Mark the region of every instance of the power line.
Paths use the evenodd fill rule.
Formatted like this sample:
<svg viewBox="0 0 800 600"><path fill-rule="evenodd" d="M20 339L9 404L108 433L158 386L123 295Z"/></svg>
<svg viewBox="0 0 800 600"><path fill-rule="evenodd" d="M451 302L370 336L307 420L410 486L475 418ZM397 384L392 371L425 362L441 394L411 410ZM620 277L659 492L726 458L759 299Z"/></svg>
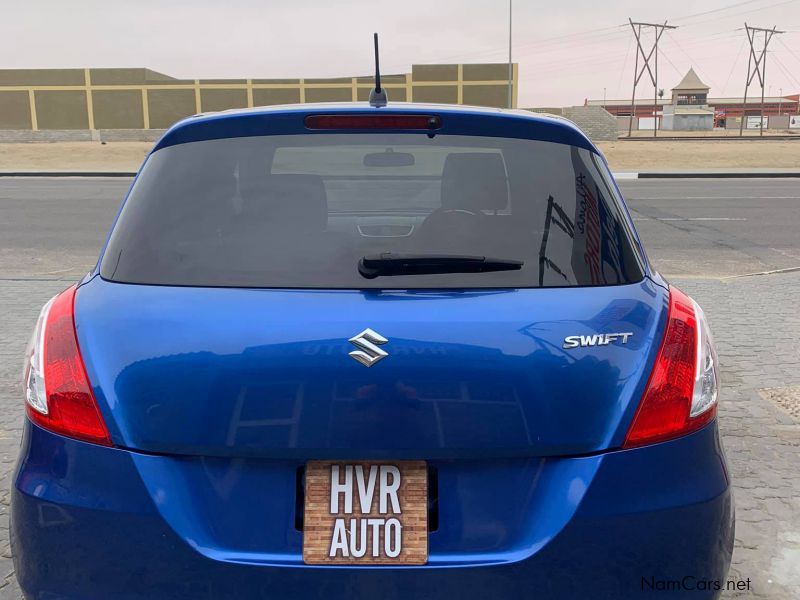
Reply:
<svg viewBox="0 0 800 600"><path fill-rule="evenodd" d="M785 66L776 54L773 54L773 58L774 58L779 68L790 81L793 85L800 86L800 81L792 75L790 70Z"/></svg>
<svg viewBox="0 0 800 600"><path fill-rule="evenodd" d="M732 75L738 62L741 55L742 49L743 51L745 41L742 40L737 54L727 78L726 79L725 84L721 90L721 93L724 95L726 91Z"/></svg>
<svg viewBox="0 0 800 600"><path fill-rule="evenodd" d="M682 73L663 51L659 51L662 57L667 60L667 61L672 67L675 71L678 76L681 76Z"/></svg>
<svg viewBox="0 0 800 600"><path fill-rule="evenodd" d="M658 59L659 53L658 44L661 37L665 31L678 28L676 26L668 25L666 20L663 24L640 22L634 22L629 17L629 23L637 43L637 50L634 73L628 136L631 137L633 120L635 116L635 96L637 84L646 70L654 87L653 116L654 120L653 137L657 137L658 119L657 113L658 99ZM650 50L646 55L642 42L642 27L653 30L653 43ZM639 55L643 60L643 67L639 70ZM651 58L654 58L653 70L650 66Z"/></svg>
<svg viewBox="0 0 800 600"><path fill-rule="evenodd" d="M686 16L678 17L673 20L675 21L688 20L697 17L728 10L744 5L763 1L765 0L745 0L745 1L730 5L725 6L710 10Z"/></svg>
<svg viewBox="0 0 800 600"><path fill-rule="evenodd" d="M524 45L529 47L534 46L548 45L554 42L559 42L562 40L577 37L582 37L581 42L585 41L586 36L612 37L624 33L624 25L616 25L618 26L600 28L592 30L586 30L578 32L545 38L525 43Z"/></svg>
<svg viewBox="0 0 800 600"><path fill-rule="evenodd" d="M746 81L743 99L742 118L740 122L740 137L743 133L744 123L746 119L746 111L747 95L749 86L755 77L758 76L759 83L761 90L761 99L760 122L759 126L760 136L763 136L764 100L764 95L766 80L766 62L768 46L774 35L784 33L781 31L777 31L775 26L771 29L749 26L745 21L745 29L750 48ZM764 43L763 48L757 56L755 46L756 34L764 33ZM754 67L751 76L751 65Z"/></svg>
<svg viewBox="0 0 800 600"><path fill-rule="evenodd" d="M683 48L694 49L707 46L712 44L716 44L729 39L739 39L739 35L735 30L728 30L707 35L701 38L690 39L687 44L684 39Z"/></svg>
<svg viewBox="0 0 800 600"><path fill-rule="evenodd" d="M589 37L579 40L566 39L555 42L551 42L540 44L536 41L515 45L515 54L526 56L532 54L541 54L549 52L560 52L565 47L576 47L585 48L593 44L603 44L622 37L625 32L617 31L612 33L605 32L593 37ZM484 51L483 55L490 54L498 54L500 50Z"/></svg>
<svg viewBox="0 0 800 600"><path fill-rule="evenodd" d="M788 45L784 43L782 39L778 38L778 42L799 62L800 62L800 56L797 55Z"/></svg>
<svg viewBox="0 0 800 600"><path fill-rule="evenodd" d="M692 65L700 65L700 63L694 60L683 48L677 40L677 39L672 36L670 32L667 32L667 36L674 42L679 49L689 60ZM705 75L707 79L711 82L714 87L717 87L715 82L708 77L708 72Z"/></svg>
<svg viewBox="0 0 800 600"><path fill-rule="evenodd" d="M514 50L518 56L523 55L525 50L540 47L557 46L561 43L569 43L570 38L581 37L580 44L604 42L624 34L623 25L590 29L516 44ZM470 59L495 55L504 55L507 51L507 47L501 47L489 48L477 51L436 57L436 61L444 61L464 59Z"/></svg>
<svg viewBox="0 0 800 600"><path fill-rule="evenodd" d="M540 54L553 51L561 51L562 46L584 46L588 44L604 43L624 34L628 24L623 24L590 29L543 38L517 44L515 48L515 53L519 58L523 58L535 52ZM474 52L454 54L447 56L436 56L437 61L464 60L481 58L500 57L507 53L507 47L495 47ZM737 3L680 17L680 20L689 20L699 17L727 11L749 4L768 0L747 0ZM800 0L783 0L779 2L750 10L705 20L697 23L689 23L683 26L689 27L723 18L727 19L742 14L795 2ZM729 34L729 31L721 31L716 34Z"/></svg>
<svg viewBox="0 0 800 600"><path fill-rule="evenodd" d="M605 58L612 59L610 58L623 59L624 53L621 46L620 47L608 48L600 52L594 52L587 54L573 56L566 60L553 60L551 56L543 56L530 59L529 64L537 65L538 64L558 66L566 66L570 64L582 64L588 60L593 60Z"/></svg>
<svg viewBox="0 0 800 600"><path fill-rule="evenodd" d="M606 65L613 68L616 71L615 65L624 58L624 53L614 53L616 54L602 55L595 56L589 59L575 58L574 61L553 63L537 67L534 72L529 73L521 80L531 80L550 73L563 73L565 69L576 69L585 66L592 67L596 65Z"/></svg>
<svg viewBox="0 0 800 600"><path fill-rule="evenodd" d="M560 50L564 45L579 45L584 46L588 43L602 43L624 34L628 24L625 24L595 28L543 38L521 43L515 46L515 52L519 58L530 55L525 51L531 49L541 53ZM507 51L507 47L489 48L474 52L454 54L447 56L437 56L436 61L464 60L495 56L503 56ZM709 10L682 16L677 20L689 20L699 17L724 12L750 4L768 0L745 0L745 1ZM800 1L800 0L784 0L780 2L735 13L684 25L684 27L690 27L719 19L727 19L740 15ZM717 33L730 33L723 31Z"/></svg>
<svg viewBox="0 0 800 600"><path fill-rule="evenodd" d="M687 24L682 27L692 27L714 21L736 17L754 12L761 11L780 6L800 1L800 0L783 0L783 1L776 3L751 9L744 11L740 11L732 14L719 17L715 17L710 19L704 19L700 21Z"/></svg>
<svg viewBox="0 0 800 600"><path fill-rule="evenodd" d="M775 57L772 58L776 58L776 65L786 79L787 83L791 85L798 85L797 82L792 75L788 72L783 64Z"/></svg>
<svg viewBox="0 0 800 600"><path fill-rule="evenodd" d="M515 45L515 53L518 62L524 61L535 69L535 73L520 79L526 81L568 68L575 69L590 67L596 72L608 62L623 59L617 91L621 88L633 40L629 42L624 54L618 51L596 53L590 50L590 58L556 63L550 58L554 53L561 52L566 48L586 49L588 47L612 44L624 34L627 24L594 28L537 39ZM800 0L783 0L741 11L735 10L771 0L744 0L735 3L679 17L677 21L690 21L683 26L688 27L714 21L728 20L739 15L794 3ZM681 53L693 64L700 65L688 51L735 37L734 31L722 29L683 44L671 33L667 32L670 39ZM495 49L487 48L474 52L456 54L445 57L436 57L441 62L471 60L485 58L501 57L508 49L499 47ZM722 91L726 91L741 54L743 44L739 49ZM681 71L665 52L661 51L654 56L661 55L680 76ZM800 57L780 39L779 41L799 63ZM646 65L638 76L642 77L644 70L649 70ZM637 50L637 69L640 54ZM703 54L704 61L709 57ZM716 82L709 80L716 87ZM635 89L633 96L635 102Z"/></svg>
<svg viewBox="0 0 800 600"><path fill-rule="evenodd" d="M627 61L629 56L630 50L633 44L633 39L631 39L628 45L619 78L618 85L616 92L616 96L620 94L622 82L625 70L627 65Z"/></svg>

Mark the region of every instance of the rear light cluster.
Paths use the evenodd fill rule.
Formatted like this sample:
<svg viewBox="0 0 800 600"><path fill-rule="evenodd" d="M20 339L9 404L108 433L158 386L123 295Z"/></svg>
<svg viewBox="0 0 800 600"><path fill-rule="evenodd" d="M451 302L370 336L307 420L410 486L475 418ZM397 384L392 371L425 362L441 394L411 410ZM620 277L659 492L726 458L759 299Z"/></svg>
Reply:
<svg viewBox="0 0 800 600"><path fill-rule="evenodd" d="M305 118L305 125L309 129L377 129L412 130L432 130L441 128L441 121L440 117L432 115L375 114L342 114L326 115L310 115Z"/></svg>
<svg viewBox="0 0 800 600"><path fill-rule="evenodd" d="M110 446L111 440L91 389L78 345L74 317L75 285L50 300L41 311L28 351L25 368L25 396L28 416L37 425L57 433L84 441Z"/></svg>
<svg viewBox="0 0 800 600"><path fill-rule="evenodd" d="M671 286L666 330L646 389L625 441L624 447L633 447L672 439L694 431L711 421L717 415L718 379L716 353L707 323L702 310L693 300L676 288Z"/></svg>

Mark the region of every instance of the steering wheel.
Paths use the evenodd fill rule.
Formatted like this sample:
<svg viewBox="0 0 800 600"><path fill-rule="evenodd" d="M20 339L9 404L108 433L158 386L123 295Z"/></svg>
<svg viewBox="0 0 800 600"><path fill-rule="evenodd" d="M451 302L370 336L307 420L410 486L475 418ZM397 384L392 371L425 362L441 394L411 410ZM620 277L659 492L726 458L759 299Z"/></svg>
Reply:
<svg viewBox="0 0 800 600"><path fill-rule="evenodd" d="M447 209L439 209L429 214L420 226L420 233L425 237L433 236L438 237L443 236L456 235L460 232L473 232L479 221L484 215L478 212L463 208L451 208Z"/></svg>

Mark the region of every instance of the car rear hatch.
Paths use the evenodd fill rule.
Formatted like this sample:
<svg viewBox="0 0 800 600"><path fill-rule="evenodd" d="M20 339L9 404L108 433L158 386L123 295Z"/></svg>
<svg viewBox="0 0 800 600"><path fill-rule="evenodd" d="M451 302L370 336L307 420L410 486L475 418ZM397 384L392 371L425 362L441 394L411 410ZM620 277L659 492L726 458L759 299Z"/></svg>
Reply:
<svg viewBox="0 0 800 600"><path fill-rule="evenodd" d="M108 414L115 441L123 447L151 452L211 456L456 458L498 456L550 456L588 454L618 446L643 388L658 344L665 293L648 280L632 285L591 289L435 291L341 291L204 289L114 284L96 278L79 289L76 315L79 339L89 374ZM388 355L368 368L348 354L359 349L349 340L369 327L389 341L379 347ZM567 336L581 336L588 346L564 349ZM605 345L605 333L630 333L623 345L621 337Z"/></svg>
<svg viewBox="0 0 800 600"><path fill-rule="evenodd" d="M334 130L309 130L303 110L293 109L270 116L248 113L199 118L168 134L146 162L126 202L96 271L76 293L75 320L81 353L114 444L129 451L163 518L195 549L215 558L257 563L302 564L303 468L312 460L425 460L428 467L428 565L477 564L524 559L556 535L575 511L607 451L620 447L647 381L663 332L668 292L650 280L630 222L602 159L571 125L530 116L443 111L432 120L436 130L418 131L387 118L391 131L370 131L352 108L346 120L325 120Z"/></svg>

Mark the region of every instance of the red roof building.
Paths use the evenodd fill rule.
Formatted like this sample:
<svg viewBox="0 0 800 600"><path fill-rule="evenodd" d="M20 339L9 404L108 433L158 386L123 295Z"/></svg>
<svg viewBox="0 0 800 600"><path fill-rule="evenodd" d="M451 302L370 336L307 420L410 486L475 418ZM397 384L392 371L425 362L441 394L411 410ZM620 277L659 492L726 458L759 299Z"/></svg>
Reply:
<svg viewBox="0 0 800 600"><path fill-rule="evenodd" d="M601 106L614 116L627 117L633 114L639 118L652 118L655 114L660 118L664 115L664 106L705 106L714 111L715 124L719 125L726 119L740 117L744 114L751 116L761 115L761 93L748 93L746 106L742 97L709 97L710 88L700 80L694 69L690 69L683 79L672 91L672 98L660 98L655 106L652 99L636 99L633 112L630 99L622 100L585 100L585 106ZM764 101L764 116L783 115L800 115L800 93L781 96L765 96Z"/></svg>

